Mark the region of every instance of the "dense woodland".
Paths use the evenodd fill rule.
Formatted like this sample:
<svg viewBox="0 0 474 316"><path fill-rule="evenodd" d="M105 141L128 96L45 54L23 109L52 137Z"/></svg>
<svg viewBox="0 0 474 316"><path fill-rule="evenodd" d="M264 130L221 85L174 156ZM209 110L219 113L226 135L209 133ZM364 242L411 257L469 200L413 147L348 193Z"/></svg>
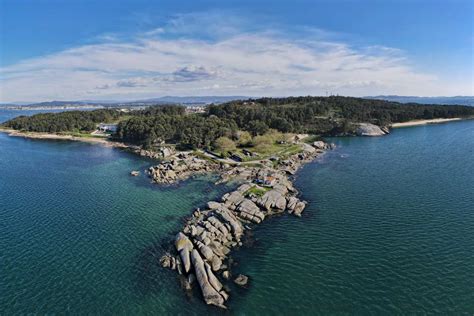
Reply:
<svg viewBox="0 0 474 316"><path fill-rule="evenodd" d="M351 132L354 122L369 122L380 125L419 119L448 118L474 116L474 107L460 106L405 104L394 102L346 97L333 96L331 97L301 97L253 99L244 101L234 101L217 105L210 105L206 113L198 114L186 114L183 106L157 106L125 114L117 110L75 111L58 113L40 114L29 117L19 117L4 123L6 127L20 130L42 132L57 132L78 131L85 132L94 130L99 122L120 121L115 139L151 147L163 142L174 143L186 148L209 148L220 138L219 143L228 143L227 138L237 142L243 130L254 137L274 130L285 133L307 133L323 135L337 135Z"/></svg>
<svg viewBox="0 0 474 316"><path fill-rule="evenodd" d="M72 132L87 132L95 130L98 124L104 122L104 123L111 122L118 119L122 114L120 111L107 109L99 109L101 110L87 111L70 111L55 113L43 113L30 116L20 116L4 123L4 126L12 129L33 132L45 132L49 133Z"/></svg>

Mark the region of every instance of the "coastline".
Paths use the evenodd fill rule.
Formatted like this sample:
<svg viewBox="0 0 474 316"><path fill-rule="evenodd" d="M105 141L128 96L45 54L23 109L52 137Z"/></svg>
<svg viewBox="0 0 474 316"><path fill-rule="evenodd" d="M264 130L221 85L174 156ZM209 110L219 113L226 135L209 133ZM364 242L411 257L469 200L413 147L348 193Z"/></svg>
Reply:
<svg viewBox="0 0 474 316"><path fill-rule="evenodd" d="M248 277L243 275L233 276L229 261L233 249L238 248L242 245L242 238L247 230L251 229L268 217L286 212L300 217L307 203L299 199L297 191L293 186L291 175L286 168L274 168L242 166L243 171L248 174L242 184L235 190L222 196L219 201L209 201L205 210L196 209L176 236L174 249L159 260L162 266L176 271L184 289L191 290L193 286L199 288L205 303L225 309L230 293L221 282L233 282L245 288L248 287ZM11 136L39 139L78 141L119 148L131 148L125 144L112 141L105 138L84 137L43 133L21 132L13 130L0 129L0 132L4 132ZM311 146L305 146L308 151L304 156L295 155L287 160L295 173L303 165L311 161L331 148L327 145L315 146L316 142ZM395 128L447 122L461 120L461 118L424 120L393 124ZM274 182L271 186L265 186L255 185L256 180L261 180L266 178L272 178ZM191 168L191 174L199 172Z"/></svg>
<svg viewBox="0 0 474 316"><path fill-rule="evenodd" d="M436 119L420 120L415 120L406 122L394 123L390 126L393 128L398 128L416 126L432 124L437 124L449 122L470 119L468 118L440 118Z"/></svg>
<svg viewBox="0 0 474 316"><path fill-rule="evenodd" d="M224 195L217 201L209 201L204 209L195 209L182 228L176 235L174 242L169 251L161 257L160 262L161 266L175 271L178 275L182 286L186 291L191 291L193 287L198 287L206 304L225 309L230 294L226 283L232 282L244 288L248 287L249 277L241 274L233 277L231 253L233 249L241 247L245 233L269 217L287 212L299 218L306 207L307 202L299 199L299 192L294 188L291 176L305 164L315 159L335 146L321 141L317 141L312 144L301 144L302 151L281 161L280 167L265 166L259 167L244 166L241 171L239 167L231 168L238 171L232 175L242 177L238 188Z"/></svg>
<svg viewBox="0 0 474 316"><path fill-rule="evenodd" d="M16 137L20 137L33 139L50 140L59 140L76 141L102 145L107 147L122 148L129 148L131 147L123 143L119 142L112 141L107 138L89 137L84 137L69 135L63 135L47 133L29 132L24 132L16 130L10 129L4 129L0 128L0 132L8 134L8 136Z"/></svg>

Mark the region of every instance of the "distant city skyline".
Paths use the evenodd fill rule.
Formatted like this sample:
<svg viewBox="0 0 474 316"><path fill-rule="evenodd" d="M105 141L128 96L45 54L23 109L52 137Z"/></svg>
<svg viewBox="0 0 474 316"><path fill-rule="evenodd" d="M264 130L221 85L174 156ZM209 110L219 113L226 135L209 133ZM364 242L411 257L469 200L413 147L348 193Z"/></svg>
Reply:
<svg viewBox="0 0 474 316"><path fill-rule="evenodd" d="M0 5L0 102L37 102L55 100L136 100L171 95L182 96L235 95L258 96L317 95L335 94L355 96L384 95L451 96L474 94L474 65L473 2L464 0L444 1L240 1L238 5L211 1L186 1L178 3L170 1L49 1L3 0Z"/></svg>

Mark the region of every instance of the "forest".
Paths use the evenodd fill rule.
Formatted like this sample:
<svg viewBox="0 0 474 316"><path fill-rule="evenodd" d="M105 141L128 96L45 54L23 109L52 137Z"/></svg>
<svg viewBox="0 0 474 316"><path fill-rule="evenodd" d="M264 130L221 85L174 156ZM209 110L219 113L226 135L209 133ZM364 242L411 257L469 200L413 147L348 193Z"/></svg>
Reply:
<svg viewBox="0 0 474 316"><path fill-rule="evenodd" d="M451 105L424 105L412 103L406 104L380 100L336 96L326 97L308 97L267 98L253 99L208 105L206 113L187 114L183 106L168 105L155 106L125 114L115 109L88 111L75 111L56 113L39 114L29 117L21 116L4 123L4 127L27 131L56 133L61 132L89 132L94 130L99 122L119 122L115 140L141 145L148 149L163 143L174 143L183 148L209 148L217 146L233 147L229 140L238 144L243 134L249 143L257 136L275 132L288 133L305 133L325 136L332 135L350 134L353 129L353 123L368 122L383 126L398 122L421 119L464 117L474 116L474 107Z"/></svg>
<svg viewBox="0 0 474 316"><path fill-rule="evenodd" d="M118 119L123 113L114 109L98 109L100 110L88 111L68 111L56 113L42 113L31 116L19 116L2 124L3 126L8 128L30 132L56 133L65 132L89 132L95 130L98 123L110 123Z"/></svg>

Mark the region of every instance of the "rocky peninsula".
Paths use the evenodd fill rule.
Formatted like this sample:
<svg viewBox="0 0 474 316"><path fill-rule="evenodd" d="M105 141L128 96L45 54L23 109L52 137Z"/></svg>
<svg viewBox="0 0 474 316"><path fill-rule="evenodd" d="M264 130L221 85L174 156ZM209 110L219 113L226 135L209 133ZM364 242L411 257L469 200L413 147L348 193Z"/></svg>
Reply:
<svg viewBox="0 0 474 316"><path fill-rule="evenodd" d="M223 283L232 279L232 273L229 260L232 249L241 247L244 234L270 216L286 212L300 217L306 206L306 202L298 199L298 192L294 187L290 178L299 167L334 147L320 140L311 144L301 144L301 151L279 162L277 166L264 166L260 167L244 166L229 166L223 169L223 175L239 175L242 182L236 190L223 195L219 201L209 201L205 209L196 209L186 222L183 228L175 237L173 249L159 260L161 265L177 272L185 289L189 290L196 286L200 289L204 300L207 304L225 308L230 295L225 289ZM233 280L236 284L244 286L248 283L248 277L240 274ZM150 167L154 170L163 170L160 168ZM166 163L167 167L174 163Z"/></svg>

